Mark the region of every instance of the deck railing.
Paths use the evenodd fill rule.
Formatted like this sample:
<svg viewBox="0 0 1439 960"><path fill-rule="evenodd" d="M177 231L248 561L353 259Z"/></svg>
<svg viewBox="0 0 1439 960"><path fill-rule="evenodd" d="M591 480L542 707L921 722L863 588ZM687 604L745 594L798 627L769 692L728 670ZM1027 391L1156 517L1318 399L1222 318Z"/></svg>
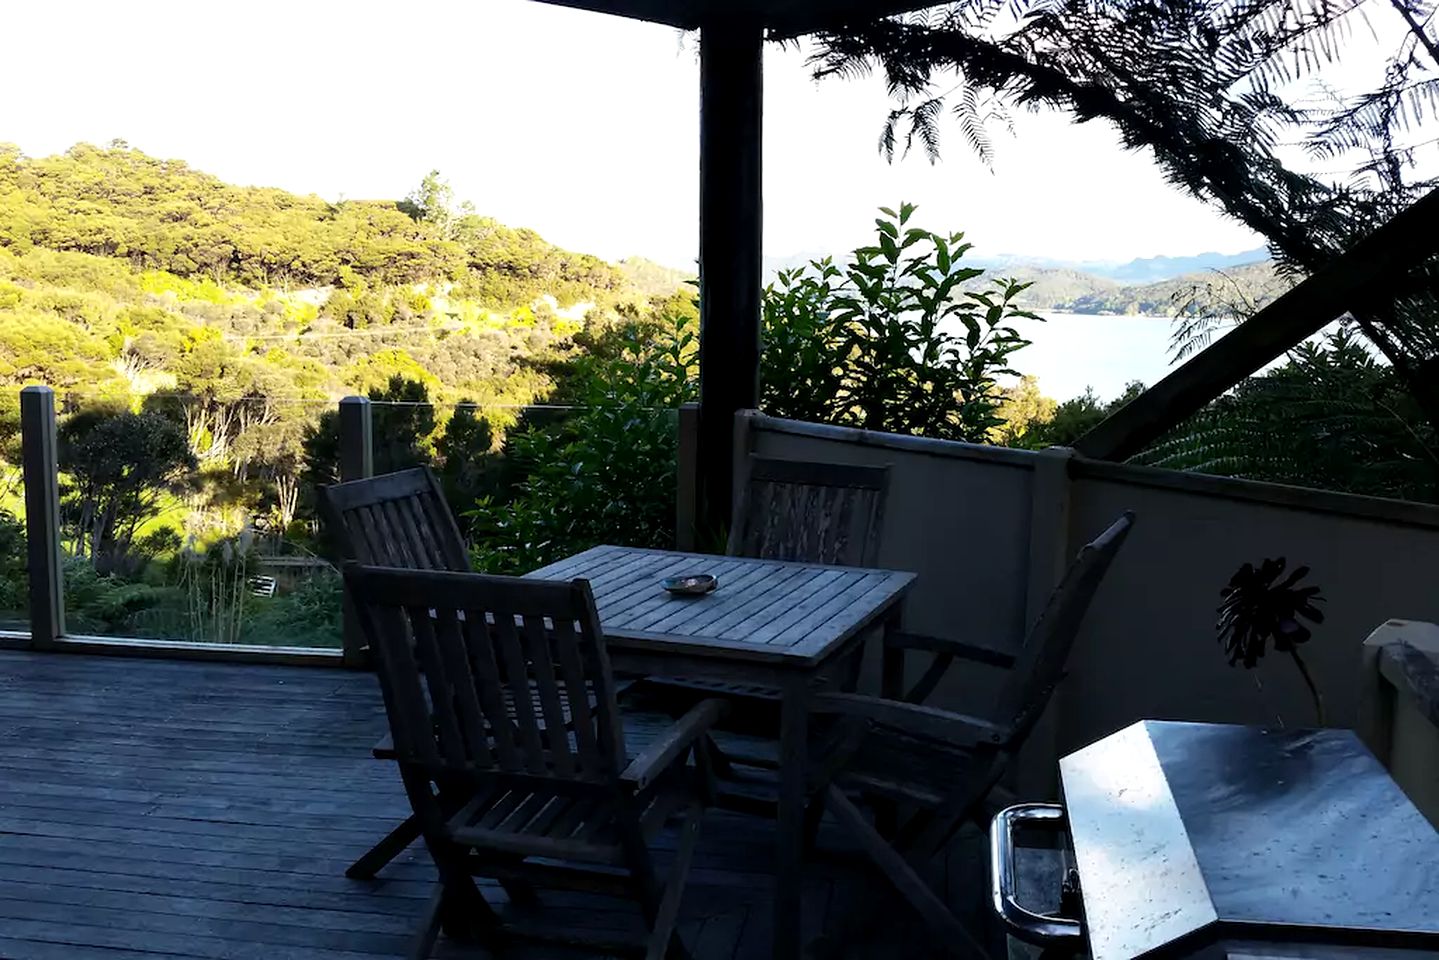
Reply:
<svg viewBox="0 0 1439 960"><path fill-rule="evenodd" d="M26 549L29 582L28 601L28 631L6 631L2 637L11 644L18 642L39 650L63 650L174 657L324 665L363 666L364 660L352 620L346 613L342 645L337 649L270 644L218 643L188 640L93 635L71 630L66 623L65 553L62 538L56 397L51 387L29 386L20 391L21 456L24 490ZM339 468L341 479L355 479L373 474L372 405L366 397L347 397L338 404Z"/></svg>

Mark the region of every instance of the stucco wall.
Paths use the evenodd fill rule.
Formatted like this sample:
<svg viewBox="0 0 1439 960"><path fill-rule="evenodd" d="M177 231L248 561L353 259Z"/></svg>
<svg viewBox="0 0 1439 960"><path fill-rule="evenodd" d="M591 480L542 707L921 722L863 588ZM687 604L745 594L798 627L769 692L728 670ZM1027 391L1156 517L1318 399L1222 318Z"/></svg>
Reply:
<svg viewBox="0 0 1439 960"><path fill-rule="evenodd" d="M1439 534L1433 508L1408 504L1409 523L1363 514L1371 500L1314 494L1309 506L1277 502L1271 486L1230 480L1197 484L1189 489L1156 486L1153 472L1129 467L1076 463L1072 497L1073 530L1082 531L1125 509L1134 509L1140 519L1086 621L1060 704L1061 747L1077 746L1144 716L1271 724L1280 716L1289 725L1312 725L1314 707L1291 661L1273 653L1254 672L1228 666L1213 632L1220 589L1240 564L1277 556L1312 567L1308 582L1323 588L1325 620L1302 652L1326 701L1329 725L1355 725L1361 644L1377 625L1392 617L1432 620L1439 615Z"/></svg>
<svg viewBox="0 0 1439 960"><path fill-rule="evenodd" d="M1265 690L1257 690L1252 673L1228 666L1213 632L1220 589L1240 564L1278 555L1312 567L1311 582L1324 588L1326 620L1304 653L1327 700L1330 725L1355 724L1360 645L1373 628L1390 617L1439 620L1439 508L1087 461L1042 454L882 436L760 418L752 420L750 446L764 455L892 465L892 485L884 531L882 565L917 571L921 576L906 615L909 627L926 632L1017 646L1034 611L1054 581L1051 554L1067 558L1127 508L1137 512L1137 525L1095 601L1070 664L1070 675L1056 700L1039 764L1142 717L1257 723L1312 724L1313 709L1291 663L1272 656L1257 671ZM996 676L977 670L940 690L938 701L969 713L987 710ZM1046 480L1045 462L1062 464L1057 481Z"/></svg>

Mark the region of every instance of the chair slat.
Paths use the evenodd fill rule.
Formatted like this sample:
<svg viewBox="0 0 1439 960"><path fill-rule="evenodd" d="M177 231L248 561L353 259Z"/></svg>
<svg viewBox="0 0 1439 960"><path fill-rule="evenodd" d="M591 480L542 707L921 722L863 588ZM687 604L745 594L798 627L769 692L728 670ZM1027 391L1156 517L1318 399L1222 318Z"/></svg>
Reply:
<svg viewBox="0 0 1439 960"><path fill-rule="evenodd" d="M512 788L504 793L485 813L475 825L489 829L495 829L505 820L531 795L528 791L518 788Z"/></svg>
<svg viewBox="0 0 1439 960"><path fill-rule="evenodd" d="M362 626L372 645L379 650L382 663L381 684L388 708L392 713L392 732L396 751L414 758L423 763L434 763L440 758L430 731L429 710L421 683L420 672L409 637L409 629L403 610L396 608L362 608Z"/></svg>
<svg viewBox="0 0 1439 960"><path fill-rule="evenodd" d="M483 615L468 616L461 625L472 676L476 682L478 697L488 730L493 738L496 759L504 770L517 770L521 768L521 761L516 742L513 722L506 707L502 687L503 681L492 639L491 629Z"/></svg>
<svg viewBox="0 0 1439 960"><path fill-rule="evenodd" d="M523 619L525 646L528 652L534 685L535 698L539 701L545 725L545 744L549 752L550 761L560 775L573 775L578 768L571 750L567 721L562 703L560 686L555 671L554 659L544 618L526 615Z"/></svg>
<svg viewBox="0 0 1439 960"><path fill-rule="evenodd" d="M467 549L437 480L429 469L422 467L319 488L321 514L342 558L382 566L461 571L469 570Z"/></svg>
<svg viewBox="0 0 1439 960"><path fill-rule="evenodd" d="M539 726L530 692L525 657L519 641L514 613L496 611L495 615L494 634L503 676L511 695L514 718L520 734L518 743L525 765L532 773L543 773L546 769L546 759Z"/></svg>
<svg viewBox="0 0 1439 960"><path fill-rule="evenodd" d="M463 766L468 760L466 746L455 710L455 698L451 677L446 670L429 609L422 607L407 607L406 612L412 629L415 650L430 696L430 705L434 727L438 734L441 753L447 762Z"/></svg>
<svg viewBox="0 0 1439 960"><path fill-rule="evenodd" d="M484 712L479 701L478 691L483 681L474 677L461 622L455 611L443 608L437 611L435 629L441 652L444 670L453 679L452 688L458 723L468 745L467 756L470 762L485 768L494 766L494 758ZM502 729L510 725L506 716L501 722Z"/></svg>
<svg viewBox="0 0 1439 960"><path fill-rule="evenodd" d="M428 515L419 496L411 496L394 502L392 506L400 522L411 536L414 547L423 559L423 564L426 568L441 570L450 568L439 545L434 525L434 519Z"/></svg>
<svg viewBox="0 0 1439 960"><path fill-rule="evenodd" d="M382 516L391 532L396 553L394 565L416 568L436 568L433 560L423 551L419 533L414 528L413 523L407 523L407 517L402 507L405 500L380 502L371 508Z"/></svg>
<svg viewBox="0 0 1439 960"><path fill-rule="evenodd" d="M554 645L558 664L564 681L567 701L569 705L576 748L581 772L593 776L600 776L610 772L598 742L594 716L590 706L590 692L585 681L585 668L578 645L573 621L562 618L554 623Z"/></svg>
<svg viewBox="0 0 1439 960"><path fill-rule="evenodd" d="M778 560L871 567L877 563L883 502L888 488L888 468L751 457L740 468L729 547L730 554Z"/></svg>

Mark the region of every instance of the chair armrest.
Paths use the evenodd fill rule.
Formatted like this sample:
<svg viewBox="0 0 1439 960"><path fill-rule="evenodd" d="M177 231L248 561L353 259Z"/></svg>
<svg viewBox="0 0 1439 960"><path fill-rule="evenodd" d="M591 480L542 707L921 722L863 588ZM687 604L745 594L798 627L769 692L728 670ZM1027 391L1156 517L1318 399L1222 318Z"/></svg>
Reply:
<svg viewBox="0 0 1439 960"><path fill-rule="evenodd" d="M815 712L830 713L866 719L958 746L1001 745L1009 740L1009 731L1006 727L975 717L917 704L857 694L831 693L814 696L811 707Z"/></svg>
<svg viewBox="0 0 1439 960"><path fill-rule="evenodd" d="M1016 654L992 647L965 641L903 632L891 633L886 639L886 645L899 648L927 651L1007 669L1016 664Z"/></svg>
<svg viewBox="0 0 1439 960"><path fill-rule="evenodd" d="M639 755L633 759L620 775L621 780L637 792L645 790L677 760L682 758L694 743L707 733L728 712L729 706L724 700L708 699L698 703Z"/></svg>

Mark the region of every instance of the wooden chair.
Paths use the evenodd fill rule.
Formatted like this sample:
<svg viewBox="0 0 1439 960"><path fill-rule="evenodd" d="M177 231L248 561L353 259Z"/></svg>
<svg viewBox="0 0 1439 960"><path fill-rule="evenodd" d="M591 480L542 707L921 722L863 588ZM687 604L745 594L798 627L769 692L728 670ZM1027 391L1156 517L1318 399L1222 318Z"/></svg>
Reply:
<svg viewBox="0 0 1439 960"><path fill-rule="evenodd" d="M939 852L963 824L984 816L986 799L1038 721L1058 684L1084 617L1106 573L1132 527L1134 514L1127 512L1083 549L1053 594L1018 655L1000 698L997 723L903 700L839 693L818 695L813 710L828 719L813 754L820 757L812 778L826 807L920 915L943 950L957 954L986 952L922 880L917 868ZM852 792L903 805L915 811L888 839L850 799ZM849 943L854 933L836 939Z"/></svg>
<svg viewBox="0 0 1439 960"><path fill-rule="evenodd" d="M436 476L425 466L379 476L317 488L318 508L326 530L342 560L382 566L465 572L470 570L468 551ZM422 835L418 818L412 814L345 870L351 879L370 879ZM383 738L372 751L376 759L392 761L396 756L389 737Z"/></svg>
<svg viewBox="0 0 1439 960"><path fill-rule="evenodd" d="M578 944L584 938L561 931L502 925L472 880L477 876L626 896L638 901L649 931L645 955L652 959L684 951L673 931L703 807L711 793L703 735L725 709L717 700L699 704L633 760L629 758L611 670L589 584L346 564L345 580L366 636L377 655L382 690L405 788L440 876L440 887L411 956L427 957L442 927L454 936L490 939L513 935ZM657 879L647 843L676 816L682 820L676 858L663 887Z"/></svg>
<svg viewBox="0 0 1439 960"><path fill-rule="evenodd" d="M775 459L751 456L739 467L728 548L729 555L799 562L871 567L877 564L884 506L888 488L889 468L832 463Z"/></svg>
<svg viewBox="0 0 1439 960"><path fill-rule="evenodd" d="M877 565L884 508L888 490L889 467L768 458L752 455L736 466L732 519L727 551L729 555L784 561L870 567ZM673 713L686 708L698 696L721 696L746 706L733 714L745 727L768 732L777 721L778 692L699 677L648 678L642 686L667 698ZM754 752L733 744L727 750L714 749L720 771L728 777L734 763L769 768L776 766L768 751ZM736 800L737 809L762 810L768 805L726 795L725 801ZM861 665L856 656L851 673Z"/></svg>

